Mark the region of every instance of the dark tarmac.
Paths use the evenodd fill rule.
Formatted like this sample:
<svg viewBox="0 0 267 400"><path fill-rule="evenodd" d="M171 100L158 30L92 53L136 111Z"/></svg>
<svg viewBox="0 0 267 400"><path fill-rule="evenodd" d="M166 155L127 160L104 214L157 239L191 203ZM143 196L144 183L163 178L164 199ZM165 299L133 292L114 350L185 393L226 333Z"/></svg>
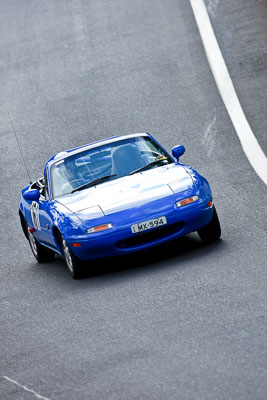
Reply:
<svg viewBox="0 0 267 400"><path fill-rule="evenodd" d="M189 2L184 0L124 0L22 1L0 1L0 191L1 235L0 288L1 305L0 320L0 400L30 400L39 395L51 400L119 399L230 400L267 400L267 227L267 188L250 166L220 97L207 61ZM45 162L54 153L107 137L148 131L168 149L177 144L185 144L186 152L181 161L194 167L209 180L222 227L222 240L205 246L194 233L171 244L121 259L111 259L88 265L88 277L78 281L72 280L61 258L47 264L36 264L21 229L18 214L20 190L29 182L9 119L9 111L32 179L42 176ZM266 110L267 88L267 1L206 1L216 34L243 108L263 150L267 153L267 125ZM36 393L30 392L7 380L4 375Z"/></svg>

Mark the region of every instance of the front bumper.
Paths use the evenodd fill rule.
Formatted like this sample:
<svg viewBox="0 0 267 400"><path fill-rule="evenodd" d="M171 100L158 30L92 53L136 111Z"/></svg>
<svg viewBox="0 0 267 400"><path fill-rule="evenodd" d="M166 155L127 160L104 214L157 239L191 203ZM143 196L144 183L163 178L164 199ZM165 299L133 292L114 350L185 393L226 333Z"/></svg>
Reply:
<svg viewBox="0 0 267 400"><path fill-rule="evenodd" d="M208 205L211 197L201 199L196 202L180 208L174 207L178 196L170 196L172 199L161 199L153 202L145 206L134 208L106 216L93 221L94 226L105 223L112 223L114 227L101 233L87 234L78 237L66 238L66 240L73 253L81 260L86 260L106 257L129 253L138 251L164 243L195 231L209 223L212 219L213 207ZM159 228L154 228L141 233L133 234L131 231L131 225L162 216L167 217L167 224ZM73 247L73 243L81 243L81 247Z"/></svg>

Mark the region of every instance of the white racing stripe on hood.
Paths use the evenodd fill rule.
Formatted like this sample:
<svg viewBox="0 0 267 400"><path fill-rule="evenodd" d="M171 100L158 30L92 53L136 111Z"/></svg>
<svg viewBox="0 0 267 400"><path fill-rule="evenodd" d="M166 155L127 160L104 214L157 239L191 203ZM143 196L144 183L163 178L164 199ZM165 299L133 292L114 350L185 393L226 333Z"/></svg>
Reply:
<svg viewBox="0 0 267 400"><path fill-rule="evenodd" d="M94 211L100 211L98 207L107 215L133 207L136 207L161 198L192 188L193 183L189 175L181 165L170 164L165 166L159 167L129 176L127 176L86 189L74 193L57 199L60 203L64 205L74 213L82 212L83 218L88 214L88 219L96 218Z"/></svg>

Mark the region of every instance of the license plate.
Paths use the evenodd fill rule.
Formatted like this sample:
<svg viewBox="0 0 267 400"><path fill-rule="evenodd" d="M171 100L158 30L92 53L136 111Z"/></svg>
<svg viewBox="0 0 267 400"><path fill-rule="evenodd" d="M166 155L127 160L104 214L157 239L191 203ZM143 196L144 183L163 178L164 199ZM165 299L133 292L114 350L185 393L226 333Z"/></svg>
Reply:
<svg viewBox="0 0 267 400"><path fill-rule="evenodd" d="M150 220L146 221L136 224L132 225L131 228L132 233L137 233L141 232L167 224L167 220L165 216L163 216Z"/></svg>

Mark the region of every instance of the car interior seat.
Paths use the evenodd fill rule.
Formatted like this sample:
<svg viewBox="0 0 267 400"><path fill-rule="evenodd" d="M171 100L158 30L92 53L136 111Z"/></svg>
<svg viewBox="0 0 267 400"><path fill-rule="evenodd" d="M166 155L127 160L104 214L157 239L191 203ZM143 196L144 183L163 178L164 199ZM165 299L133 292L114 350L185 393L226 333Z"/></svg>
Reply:
<svg viewBox="0 0 267 400"><path fill-rule="evenodd" d="M121 146L113 151L112 156L112 167L111 174L116 174L118 177L127 175L131 172L145 165L146 163L144 159L141 155L139 150L136 145L128 144Z"/></svg>

